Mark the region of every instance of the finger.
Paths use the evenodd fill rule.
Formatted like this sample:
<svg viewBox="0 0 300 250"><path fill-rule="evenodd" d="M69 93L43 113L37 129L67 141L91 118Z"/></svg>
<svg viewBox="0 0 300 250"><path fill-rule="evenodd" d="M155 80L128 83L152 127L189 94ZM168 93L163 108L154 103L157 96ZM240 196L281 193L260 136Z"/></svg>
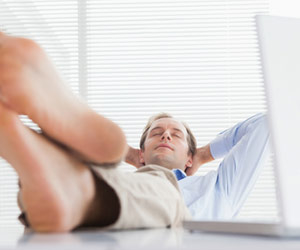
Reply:
<svg viewBox="0 0 300 250"><path fill-rule="evenodd" d="M191 176L192 175L196 172L194 168L192 167L190 167L186 169L186 172L187 176Z"/></svg>

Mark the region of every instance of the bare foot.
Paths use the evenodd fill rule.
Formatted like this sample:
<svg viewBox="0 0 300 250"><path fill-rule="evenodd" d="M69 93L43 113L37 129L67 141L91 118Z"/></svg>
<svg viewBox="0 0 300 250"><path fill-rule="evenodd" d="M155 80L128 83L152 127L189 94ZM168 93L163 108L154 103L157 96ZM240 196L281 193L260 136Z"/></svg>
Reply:
<svg viewBox="0 0 300 250"><path fill-rule="evenodd" d="M16 113L6 108L0 103L0 155L10 163L16 171L19 176L22 186L22 198L27 217L33 229L42 232L49 232L70 231L83 221L91 203L95 198L95 183L92 174L88 168L77 160L73 159L64 151L40 135L32 131L23 125L19 119Z"/></svg>
<svg viewBox="0 0 300 250"><path fill-rule="evenodd" d="M114 163L120 161L127 151L125 137L122 131L116 124L93 111L84 103L79 100L63 82L59 75L42 49L34 42L28 39L11 37L0 33L0 100L6 106L20 114L28 115L49 136L73 149L90 161L100 163Z"/></svg>

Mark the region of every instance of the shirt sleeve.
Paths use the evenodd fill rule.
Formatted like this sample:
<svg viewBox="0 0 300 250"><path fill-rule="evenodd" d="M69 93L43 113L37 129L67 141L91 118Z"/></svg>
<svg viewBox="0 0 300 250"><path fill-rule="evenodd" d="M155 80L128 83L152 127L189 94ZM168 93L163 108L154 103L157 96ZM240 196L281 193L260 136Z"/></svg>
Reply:
<svg viewBox="0 0 300 250"><path fill-rule="evenodd" d="M214 140L210 142L210 150L212 155L214 159L218 159L224 157L230 150L227 146L225 142L226 138L225 139L225 134L228 130L221 132Z"/></svg>
<svg viewBox="0 0 300 250"><path fill-rule="evenodd" d="M216 139L211 142L210 147L212 155L215 158L225 157L219 165L216 184L217 190L225 196L229 203L232 209L232 216L237 215L247 197L253 188L265 162L266 157L269 152L269 132L265 114L257 114L244 121L239 123L233 127L222 132Z"/></svg>

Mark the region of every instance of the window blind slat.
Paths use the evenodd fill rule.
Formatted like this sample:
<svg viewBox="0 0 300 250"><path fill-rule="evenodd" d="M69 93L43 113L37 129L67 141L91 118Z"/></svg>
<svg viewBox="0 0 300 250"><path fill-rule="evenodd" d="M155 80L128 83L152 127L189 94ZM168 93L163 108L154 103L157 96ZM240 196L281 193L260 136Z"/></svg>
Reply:
<svg viewBox="0 0 300 250"><path fill-rule="evenodd" d="M51 57L74 93L83 96L91 107L119 124L123 129L130 145L137 147L142 130L149 116L162 111L169 112L188 123L196 136L199 145L204 145L214 138L219 132L256 113L266 111L262 74L254 18L255 14L267 13L269 8L268 0L162 0L128 0L124 1L110 0L54 0L50 1L36 0L26 2L2 0L0 4L0 29L19 36L25 36L37 40ZM277 212L272 163L270 159L238 218L268 218L272 220L277 219ZM2 160L0 171L0 222L5 225L19 225L16 219L18 212L16 205L17 176L11 167ZM217 160L200 168L198 175L203 175L210 171L216 170L221 160ZM39 128L23 115L23 123L36 129ZM125 171L133 171L135 168L124 163L121 167Z"/></svg>

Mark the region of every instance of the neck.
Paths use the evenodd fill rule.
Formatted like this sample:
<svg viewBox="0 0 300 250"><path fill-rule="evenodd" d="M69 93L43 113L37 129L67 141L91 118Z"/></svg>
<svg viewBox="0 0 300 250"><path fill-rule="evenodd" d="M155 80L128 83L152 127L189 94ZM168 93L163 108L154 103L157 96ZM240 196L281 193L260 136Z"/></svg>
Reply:
<svg viewBox="0 0 300 250"><path fill-rule="evenodd" d="M153 164L161 166L171 170L174 169L179 169L183 171L184 171L185 167L176 166L178 165L173 163L175 162L168 161L167 159L152 159L152 161L147 163L148 164Z"/></svg>

